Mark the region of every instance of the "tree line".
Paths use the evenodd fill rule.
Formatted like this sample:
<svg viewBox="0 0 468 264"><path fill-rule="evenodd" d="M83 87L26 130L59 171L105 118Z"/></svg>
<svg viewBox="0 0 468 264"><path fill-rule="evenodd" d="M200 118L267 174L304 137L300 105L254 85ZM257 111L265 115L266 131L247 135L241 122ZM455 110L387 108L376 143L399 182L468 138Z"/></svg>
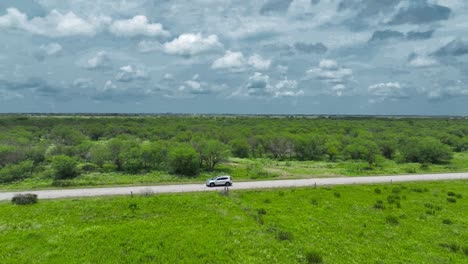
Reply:
<svg viewBox="0 0 468 264"><path fill-rule="evenodd" d="M397 119L375 118L285 118L218 116L214 117L179 117L167 116L145 117L45 117L5 116L0 118L0 183L6 183L18 181L37 175L59 179L73 178L83 172L99 171L104 172L123 172L134 174L152 171L166 171L173 174L192 176L202 171L214 170L218 164L230 157L247 158L266 158L280 160L318 161L325 160L335 162L346 160L364 161L373 166L386 159L402 162L413 162L425 164L449 163L454 152L468 151L468 119Z"/></svg>

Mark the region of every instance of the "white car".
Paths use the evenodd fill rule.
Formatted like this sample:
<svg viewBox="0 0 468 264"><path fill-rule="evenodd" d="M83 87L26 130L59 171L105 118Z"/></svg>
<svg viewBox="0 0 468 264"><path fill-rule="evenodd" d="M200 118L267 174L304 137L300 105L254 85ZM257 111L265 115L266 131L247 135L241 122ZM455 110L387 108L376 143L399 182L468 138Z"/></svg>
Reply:
<svg viewBox="0 0 468 264"><path fill-rule="evenodd" d="M215 178L209 179L206 182L206 186L210 187L221 186L231 186L232 184L232 177L227 175L222 175L224 176L219 176Z"/></svg>

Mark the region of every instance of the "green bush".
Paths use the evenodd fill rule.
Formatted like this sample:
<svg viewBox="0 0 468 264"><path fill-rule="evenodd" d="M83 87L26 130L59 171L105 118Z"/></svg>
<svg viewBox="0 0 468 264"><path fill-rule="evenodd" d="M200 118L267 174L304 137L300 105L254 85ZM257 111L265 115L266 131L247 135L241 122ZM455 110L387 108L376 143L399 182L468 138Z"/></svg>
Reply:
<svg viewBox="0 0 468 264"><path fill-rule="evenodd" d="M445 145L438 140L434 138L418 138L414 137L407 140L403 141L400 147L400 151L402 155L403 160L407 162L415 162L425 164L439 164L448 163L452 158L453 153L449 146Z"/></svg>
<svg viewBox="0 0 468 264"><path fill-rule="evenodd" d="M99 170L99 167L96 165L92 163L86 163L82 164L79 164L77 167L78 170L84 172L94 172Z"/></svg>
<svg viewBox="0 0 468 264"><path fill-rule="evenodd" d="M373 205L373 208L383 210L385 209L385 204L384 206L383 201L379 200Z"/></svg>
<svg viewBox="0 0 468 264"><path fill-rule="evenodd" d="M57 155L59 156L54 156L51 161L51 165L54 170L54 179L58 180L76 178L79 174L79 172L77 168L78 162L76 159L68 156L62 155Z"/></svg>
<svg viewBox="0 0 468 264"><path fill-rule="evenodd" d="M448 225L452 225L453 223L454 222L450 219L443 219L442 223Z"/></svg>
<svg viewBox="0 0 468 264"><path fill-rule="evenodd" d="M305 257L308 264L319 264L323 263L323 259L322 256L318 253L314 251L310 251L306 253Z"/></svg>
<svg viewBox="0 0 468 264"><path fill-rule="evenodd" d="M13 164L5 166L3 169L0 169L0 183L10 183L23 180L32 176L32 172L34 167L33 162L34 161L26 160L28 161L24 161L17 164Z"/></svg>
<svg viewBox="0 0 468 264"><path fill-rule="evenodd" d="M385 221L386 219L386 223L393 225L399 225L399 220L396 216L388 215L390 216L386 216Z"/></svg>
<svg viewBox="0 0 468 264"><path fill-rule="evenodd" d="M102 165L102 169L103 171L108 173L113 172L115 172L117 169L117 165L113 164L115 163L109 162L107 162Z"/></svg>
<svg viewBox="0 0 468 264"><path fill-rule="evenodd" d="M455 203L458 201L454 198L448 197L447 200L447 202L451 203Z"/></svg>
<svg viewBox="0 0 468 264"><path fill-rule="evenodd" d="M38 199L36 194L26 193L28 194L16 194L11 200L13 204L20 205L28 205L37 203Z"/></svg>
<svg viewBox="0 0 468 264"><path fill-rule="evenodd" d="M183 175L192 176L197 174L200 167L199 160L199 155L192 146L188 145L179 145L170 150L169 155L169 162L171 170L175 173Z"/></svg>

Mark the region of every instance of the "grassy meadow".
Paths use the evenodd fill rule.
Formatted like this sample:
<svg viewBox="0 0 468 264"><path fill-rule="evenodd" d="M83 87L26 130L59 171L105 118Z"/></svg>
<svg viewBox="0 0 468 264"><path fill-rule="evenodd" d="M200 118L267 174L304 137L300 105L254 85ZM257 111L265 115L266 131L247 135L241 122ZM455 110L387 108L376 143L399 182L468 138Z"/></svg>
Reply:
<svg viewBox="0 0 468 264"><path fill-rule="evenodd" d="M36 205L19 206L4 202L0 203L0 263L467 263L468 256L468 181L349 186L252 191L232 191L225 197L216 192L167 195L143 195L55 200L42 200Z"/></svg>

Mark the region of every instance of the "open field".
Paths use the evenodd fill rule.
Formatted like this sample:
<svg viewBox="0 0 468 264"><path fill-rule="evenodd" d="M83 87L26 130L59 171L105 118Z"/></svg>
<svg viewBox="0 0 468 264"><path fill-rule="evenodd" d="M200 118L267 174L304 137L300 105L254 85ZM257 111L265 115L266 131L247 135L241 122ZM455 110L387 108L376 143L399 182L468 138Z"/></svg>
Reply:
<svg viewBox="0 0 468 264"><path fill-rule="evenodd" d="M310 263L322 259L322 263L466 263L468 256L468 181L452 181L454 182L414 183L357 186L340 186L324 188L309 188L256 191L231 191L227 197L214 192L205 193L74 199L43 201L31 206L17 206L4 202L0 203L0 262L8 263L223 263Z"/></svg>

